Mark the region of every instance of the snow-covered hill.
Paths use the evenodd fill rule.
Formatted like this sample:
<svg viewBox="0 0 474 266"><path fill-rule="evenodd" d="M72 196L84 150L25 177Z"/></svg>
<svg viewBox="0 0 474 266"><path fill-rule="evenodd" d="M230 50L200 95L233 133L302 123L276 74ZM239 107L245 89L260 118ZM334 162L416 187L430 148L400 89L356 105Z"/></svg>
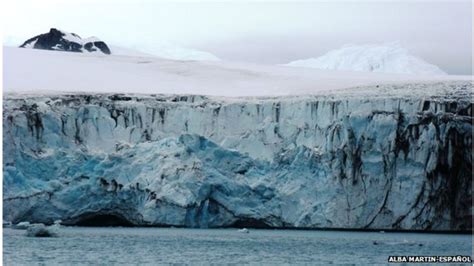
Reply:
<svg viewBox="0 0 474 266"><path fill-rule="evenodd" d="M366 85L423 82L432 82L448 80L471 80L472 76L455 76L411 75L336 71L278 66L265 66L253 64L224 62L168 60L144 54L122 50L122 55L114 55L114 46L111 55L55 52L43 50L4 47L4 90L10 92L80 91L85 92L125 92L187 94L196 94L222 96L271 96L313 94L319 94L331 91Z"/></svg>
<svg viewBox="0 0 474 266"><path fill-rule="evenodd" d="M25 48L48 50L74 52L111 54L123 56L135 56L158 57L166 59L179 60L214 61L219 61L220 59L211 53L188 48L181 47L164 42L160 43L142 43L139 49L132 49L119 46L111 46L100 40L96 37L82 38L77 34L68 32L54 28L51 28L49 32L35 36L25 41L20 47Z"/></svg>
<svg viewBox="0 0 474 266"><path fill-rule="evenodd" d="M444 75L446 73L436 66L428 63L421 59L412 55L398 44L375 45L348 45L339 49L333 50L317 58L312 58L293 61L287 64L289 66L336 70L374 72L392 73L424 75Z"/></svg>

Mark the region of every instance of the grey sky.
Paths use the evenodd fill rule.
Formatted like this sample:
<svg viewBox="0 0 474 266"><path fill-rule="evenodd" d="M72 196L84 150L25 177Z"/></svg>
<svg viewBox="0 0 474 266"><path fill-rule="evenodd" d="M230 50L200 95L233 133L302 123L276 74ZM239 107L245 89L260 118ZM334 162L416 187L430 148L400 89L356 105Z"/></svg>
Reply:
<svg viewBox="0 0 474 266"><path fill-rule="evenodd" d="M4 35L4 43L11 45L20 43L30 37L48 31L50 27L55 27L68 31L77 33L84 37L96 36L109 43L138 49L158 43L171 43L210 52L225 60L245 61L269 64L285 63L293 60L319 56L330 50L348 43L377 43L398 41L415 55L439 66L450 74L472 74L472 1L380 1L376 2L356 1L336 1L272 2L268 1L250 2L227 1L223 2L193 2L113 1L69 3L55 0L43 1L12 0L6 13Z"/></svg>

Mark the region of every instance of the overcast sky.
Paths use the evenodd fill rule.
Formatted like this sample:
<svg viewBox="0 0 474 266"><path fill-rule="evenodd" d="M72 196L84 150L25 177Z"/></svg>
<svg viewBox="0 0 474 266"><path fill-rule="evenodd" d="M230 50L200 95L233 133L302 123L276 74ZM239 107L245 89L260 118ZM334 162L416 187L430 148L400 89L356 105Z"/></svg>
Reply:
<svg viewBox="0 0 474 266"><path fill-rule="evenodd" d="M243 2L231 1L211 2L191 1L183 2L106 0L102 1L8 0L8 6L3 10L4 23L3 43L9 45L20 45L24 40L54 27L79 34L83 37L96 36L108 43L133 48L149 47L156 43L165 43L207 51L212 53L224 60L245 61L269 64L286 63L294 60L319 56L332 49L348 44L380 43L398 41L413 54L439 66L449 74L472 74L472 1L383 1L373 2L352 0L324 2L318 1L287 1L281 2L261 1Z"/></svg>

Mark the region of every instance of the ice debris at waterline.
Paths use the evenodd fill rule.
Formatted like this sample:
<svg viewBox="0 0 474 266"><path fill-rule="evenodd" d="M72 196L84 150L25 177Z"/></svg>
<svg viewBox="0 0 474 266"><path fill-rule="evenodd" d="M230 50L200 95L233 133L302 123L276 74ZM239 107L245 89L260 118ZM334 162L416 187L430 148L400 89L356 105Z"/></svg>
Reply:
<svg viewBox="0 0 474 266"><path fill-rule="evenodd" d="M48 227L43 224L39 223L40 224L31 224L27 229L26 235L29 237L54 237L58 236L56 228L54 226L50 226Z"/></svg>
<svg viewBox="0 0 474 266"><path fill-rule="evenodd" d="M250 231L246 228L241 228L243 229L239 229L238 232L243 233L247 233L247 235Z"/></svg>
<svg viewBox="0 0 474 266"><path fill-rule="evenodd" d="M422 243L418 243L413 241L409 241L405 239L404 240L400 242L388 241L381 241L375 240L373 241L373 245L399 245L416 246L423 246L423 244Z"/></svg>
<svg viewBox="0 0 474 266"><path fill-rule="evenodd" d="M30 222L26 221L22 221L24 222L19 222L19 223L12 226L13 229L24 230L28 229L31 225Z"/></svg>
<svg viewBox="0 0 474 266"><path fill-rule="evenodd" d="M64 225L145 225L201 227L274 227L445 230L472 230L472 84L468 82L443 82L426 84L362 87L327 95L262 98L223 98L199 96L131 95L104 94L86 95L41 95L5 94L3 119L4 175L4 220L50 223L61 218Z"/></svg>
<svg viewBox="0 0 474 266"><path fill-rule="evenodd" d="M9 228L12 227L12 223L8 221L3 221L3 226L1 227L5 228Z"/></svg>

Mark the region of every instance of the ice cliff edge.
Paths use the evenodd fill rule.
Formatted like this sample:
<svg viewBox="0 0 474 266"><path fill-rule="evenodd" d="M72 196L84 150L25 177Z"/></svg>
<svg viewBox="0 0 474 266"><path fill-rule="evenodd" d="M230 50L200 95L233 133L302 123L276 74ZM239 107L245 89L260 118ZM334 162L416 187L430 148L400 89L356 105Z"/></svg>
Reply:
<svg viewBox="0 0 474 266"><path fill-rule="evenodd" d="M230 100L203 96L89 94L25 95L5 94L3 122L4 168L3 188L4 220L51 223L61 218L65 224L88 225L115 224L202 227L223 227L227 226L427 230L472 230L472 83L464 81L423 84L374 86L337 94L265 98L239 98Z"/></svg>

